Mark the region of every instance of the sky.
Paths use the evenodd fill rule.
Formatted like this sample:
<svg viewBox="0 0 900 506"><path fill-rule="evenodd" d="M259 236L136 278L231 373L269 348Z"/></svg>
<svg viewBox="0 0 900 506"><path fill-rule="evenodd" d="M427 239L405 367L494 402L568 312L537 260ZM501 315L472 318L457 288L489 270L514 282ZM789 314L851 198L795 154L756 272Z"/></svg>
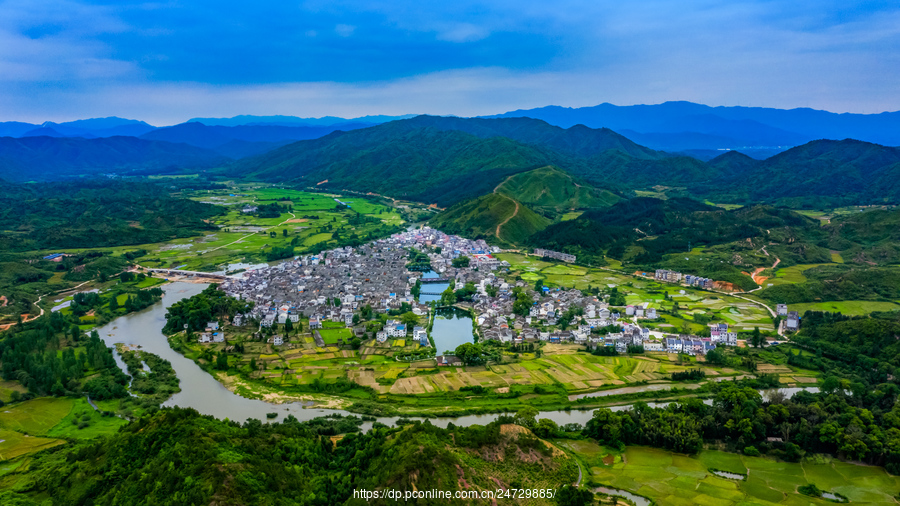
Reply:
<svg viewBox="0 0 900 506"><path fill-rule="evenodd" d="M407 0L158 1L0 0L0 121L64 121L92 117L117 116L144 120L155 125L176 124L192 117L228 117L241 114L348 117L418 113L470 116L552 105L580 107L606 102L623 105L685 100L712 105L736 105L787 108L808 107L836 112L874 113L900 110L900 1L773 0L495 1L491 2Z"/></svg>

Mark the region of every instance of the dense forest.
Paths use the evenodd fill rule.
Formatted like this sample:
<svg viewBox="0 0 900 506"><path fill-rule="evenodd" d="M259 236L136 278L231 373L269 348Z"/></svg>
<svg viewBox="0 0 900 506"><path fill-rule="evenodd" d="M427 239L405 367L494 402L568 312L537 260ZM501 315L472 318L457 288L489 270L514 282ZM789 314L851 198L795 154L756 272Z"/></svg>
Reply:
<svg viewBox="0 0 900 506"><path fill-rule="evenodd" d="M56 312L25 325L17 325L0 335L0 361L2 365L2 375L5 380L16 380L28 389L29 393L36 396L49 395L59 396L88 394L95 399L119 398L127 395L128 377L117 366L111 352L95 331L86 336L76 325L70 324L62 314Z"/></svg>
<svg viewBox="0 0 900 506"><path fill-rule="evenodd" d="M7 185L0 197L0 251L22 251L53 248L92 248L136 244L143 244L196 235L201 231L216 229L204 220L225 212L221 207L179 198L171 197L167 189L157 184L107 180L58 183Z"/></svg>
<svg viewBox="0 0 900 506"><path fill-rule="evenodd" d="M876 268L865 266L833 265L825 265L808 269L802 272L808 281L802 283L786 284L766 288L759 293L760 297L772 302L789 304L825 300L829 301L852 300L900 300L900 271L889 268Z"/></svg>
<svg viewBox="0 0 900 506"><path fill-rule="evenodd" d="M243 423L220 421L190 409L168 408L125 426L114 436L38 454L24 473L5 477L0 484L9 491L4 499L35 505L45 498L58 505L205 504L234 505L240 504L273 505L396 504L386 499L368 501L353 497L354 490L456 490L464 487L476 490L495 490L500 487L557 488L578 478L576 464L558 450L552 451L527 430L504 431L502 424L512 422L512 417L483 426L439 428L423 422L391 428L377 423L371 432L356 433L361 422L358 418L329 417L301 423L291 416L281 423L264 424L252 418ZM471 501L449 500L445 504L463 504ZM498 504L515 504L516 500L500 500ZM337 433L348 433L342 437L332 438ZM549 499L538 504L552 504Z"/></svg>

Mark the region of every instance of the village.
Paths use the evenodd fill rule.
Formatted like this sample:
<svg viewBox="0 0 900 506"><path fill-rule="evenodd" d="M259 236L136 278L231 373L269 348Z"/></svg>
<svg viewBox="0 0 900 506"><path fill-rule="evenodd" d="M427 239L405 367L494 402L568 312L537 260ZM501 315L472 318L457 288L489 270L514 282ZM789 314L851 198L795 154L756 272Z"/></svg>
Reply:
<svg viewBox="0 0 900 506"><path fill-rule="evenodd" d="M494 257L500 250L480 240L469 240L424 226L355 248L346 247L309 255L228 278L220 287L232 296L255 303L251 313L236 316L231 325L258 325L260 330L306 322L317 346L348 346L353 338L383 349L385 344L435 348L434 353L438 365L451 365L459 362L429 335L429 323L436 307L451 306L468 312L475 323L475 338L481 343L492 341L512 345L531 343L571 344L590 349L613 348L619 353L639 351L703 355L718 346L737 346L737 333L726 323L712 323L703 336L665 333L643 325L660 317L651 303L610 305L610 294L590 294L580 290L535 286L522 280L507 279L509 264ZM542 258L573 262L575 257L547 250L535 250ZM286 344L287 337L269 330L269 343L276 347ZM200 342L213 342L223 338L211 329L200 335ZM337 340L322 336L336 327L346 329ZM400 315L414 313L415 318L400 319Z"/></svg>

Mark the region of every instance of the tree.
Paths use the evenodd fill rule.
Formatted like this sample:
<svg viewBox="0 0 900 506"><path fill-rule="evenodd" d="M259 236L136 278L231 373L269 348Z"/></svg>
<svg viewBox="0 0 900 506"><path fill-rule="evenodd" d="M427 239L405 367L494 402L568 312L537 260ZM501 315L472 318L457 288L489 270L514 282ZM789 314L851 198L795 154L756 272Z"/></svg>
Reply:
<svg viewBox="0 0 900 506"><path fill-rule="evenodd" d="M117 297L115 294L111 299L109 303L109 308L110 312L115 312L117 311L119 307Z"/></svg>
<svg viewBox="0 0 900 506"><path fill-rule="evenodd" d="M453 259L451 263L453 267L458 268L462 268L470 266L470 258L464 255Z"/></svg>
<svg viewBox="0 0 900 506"><path fill-rule="evenodd" d="M519 291L515 294L517 298L513 304L513 313L522 316L528 315L533 304L533 300L525 291Z"/></svg>
<svg viewBox="0 0 900 506"><path fill-rule="evenodd" d="M761 346L765 343L765 338L762 336L758 327L755 327L751 335L751 345L757 348Z"/></svg>
<svg viewBox="0 0 900 506"><path fill-rule="evenodd" d="M539 414L538 410L530 406L526 406L517 412L515 418L515 423L522 426L529 428L533 428L536 422L535 417Z"/></svg>
<svg viewBox="0 0 900 506"><path fill-rule="evenodd" d="M410 327L411 327L418 323L418 316L414 313L410 311L405 313L400 316L400 322Z"/></svg>
<svg viewBox="0 0 900 506"><path fill-rule="evenodd" d="M481 344L465 343L456 347L455 354L464 364L469 365L478 364L484 361L481 356L482 351Z"/></svg>
<svg viewBox="0 0 900 506"><path fill-rule="evenodd" d="M452 287L449 287L443 291L441 297L441 305L448 306L452 305L456 303L456 296L454 291Z"/></svg>
<svg viewBox="0 0 900 506"><path fill-rule="evenodd" d="M289 317L285 322L284 329L286 334L288 334L294 330L294 326L292 321Z"/></svg>
<svg viewBox="0 0 900 506"><path fill-rule="evenodd" d="M257 370L257 366L256 357L252 357L249 366L252 372Z"/></svg>
<svg viewBox="0 0 900 506"><path fill-rule="evenodd" d="M217 355L216 365L217 369L222 370L228 370L228 358L225 353L221 353Z"/></svg>
<svg viewBox="0 0 900 506"><path fill-rule="evenodd" d="M706 354L706 362L715 365L727 365L728 361L727 357L724 351L718 348L714 348Z"/></svg>
<svg viewBox="0 0 900 506"><path fill-rule="evenodd" d="M578 488L570 485L563 485L557 492L555 499L560 506L584 506L590 504L593 500L594 495L590 490Z"/></svg>
<svg viewBox="0 0 900 506"><path fill-rule="evenodd" d="M288 231L287 229L283 229L283 237L287 237L288 235Z"/></svg>

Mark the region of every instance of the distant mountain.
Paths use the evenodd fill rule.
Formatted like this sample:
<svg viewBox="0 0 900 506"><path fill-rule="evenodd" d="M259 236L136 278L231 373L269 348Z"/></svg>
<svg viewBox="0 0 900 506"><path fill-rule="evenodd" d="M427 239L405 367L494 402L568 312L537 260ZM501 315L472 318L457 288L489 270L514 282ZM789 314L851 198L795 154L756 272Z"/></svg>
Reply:
<svg viewBox="0 0 900 506"><path fill-rule="evenodd" d="M739 175L747 174L759 168L763 163L738 151L728 151L708 161L709 165L717 168L721 173Z"/></svg>
<svg viewBox="0 0 900 506"><path fill-rule="evenodd" d="M39 127L36 125L27 123L10 121L12 122L0 122L0 137L19 137L27 132Z"/></svg>
<svg viewBox="0 0 900 506"><path fill-rule="evenodd" d="M458 203L429 220L429 225L450 234L459 234L478 239L482 238L494 243L520 244L531 236L547 227L551 222L510 197L496 193L493 193Z"/></svg>
<svg viewBox="0 0 900 506"><path fill-rule="evenodd" d="M91 138L121 136L139 136L157 128L142 121L114 117L79 120L61 123L47 122L39 125L15 122L0 123L0 136L21 137L47 136L56 137L74 137Z"/></svg>
<svg viewBox="0 0 900 506"><path fill-rule="evenodd" d="M578 125L565 129L550 124L544 121L527 118L514 118L492 119L448 117L422 115L402 122L407 126L415 128L435 128L441 130L453 130L466 132L482 138L500 136L524 143L551 149L557 152L571 156L587 157L599 154L609 150L616 150L635 158L653 160L663 158L668 155L641 146L609 129L594 129Z"/></svg>
<svg viewBox="0 0 900 506"><path fill-rule="evenodd" d="M416 116L410 114L398 116L385 116L381 115L360 117L351 119L329 116L318 118L304 118L282 115L266 116L241 115L228 118L191 118L187 123L197 122L210 126L272 125L279 126L335 126L339 129L346 130L342 125L354 123L361 123L370 126L400 119L406 119Z"/></svg>
<svg viewBox="0 0 900 506"><path fill-rule="evenodd" d="M607 207L618 202L622 198L606 190L598 190L584 183L579 183L569 174L557 168L548 166L533 170L512 175L497 187L495 191L513 198L535 209L539 209L544 213L560 214L568 211Z"/></svg>
<svg viewBox="0 0 900 506"><path fill-rule="evenodd" d="M203 148L210 149L235 158L255 155L295 141L319 138L336 130L333 126L295 126L291 127L268 125L210 126L197 122L190 122L168 127L160 128L140 136L144 139L184 143ZM357 123L345 125L347 131L369 125Z"/></svg>
<svg viewBox="0 0 900 506"><path fill-rule="evenodd" d="M11 182L56 180L93 174L147 172L155 173L177 171L184 168L201 169L217 166L231 160L214 152L188 145L144 140L131 137L115 137L95 139L39 137L12 138L4 137L0 139L0 177Z"/></svg>
<svg viewBox="0 0 900 506"><path fill-rule="evenodd" d="M49 137L68 137L55 129L49 126L42 126L23 133L20 137L42 137L40 136Z"/></svg>
<svg viewBox="0 0 900 506"><path fill-rule="evenodd" d="M676 145L682 149L793 146L815 139L836 139L853 138L886 145L900 145L900 112L873 114L841 114L803 108L789 110L754 107L713 107L687 102L667 102L655 105L616 106L606 103L591 107L573 108L551 106L527 110L519 110L485 117L494 118L529 117L543 120L551 124L566 128L579 124L594 128L608 128L620 132L629 130L645 134L668 134L656 136L654 142L645 143L659 149L673 150ZM732 140L735 144L714 146L707 144L684 146L684 137L669 137L669 134L684 134L688 133L711 135Z"/></svg>

